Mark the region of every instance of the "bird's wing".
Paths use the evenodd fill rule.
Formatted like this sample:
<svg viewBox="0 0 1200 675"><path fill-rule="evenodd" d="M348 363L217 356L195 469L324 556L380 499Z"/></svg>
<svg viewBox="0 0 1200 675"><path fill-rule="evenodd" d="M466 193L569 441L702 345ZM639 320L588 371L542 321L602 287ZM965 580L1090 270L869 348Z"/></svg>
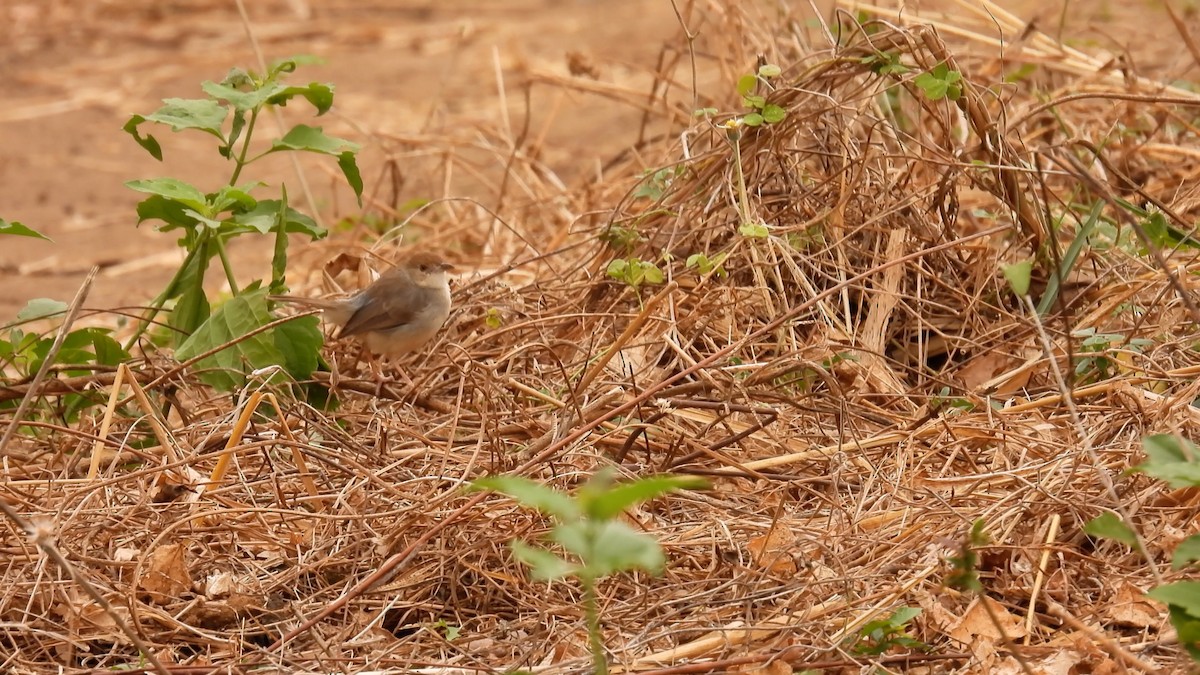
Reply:
<svg viewBox="0 0 1200 675"><path fill-rule="evenodd" d="M388 272L363 292L359 308L348 320L339 333L339 337L389 330L412 322L422 308L420 288L413 283L405 270L397 268Z"/></svg>

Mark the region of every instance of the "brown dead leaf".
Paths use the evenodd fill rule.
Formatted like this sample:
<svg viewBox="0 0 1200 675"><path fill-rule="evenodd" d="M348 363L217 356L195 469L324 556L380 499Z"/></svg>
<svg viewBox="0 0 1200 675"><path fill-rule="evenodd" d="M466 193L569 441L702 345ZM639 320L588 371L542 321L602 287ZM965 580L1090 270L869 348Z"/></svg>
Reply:
<svg viewBox="0 0 1200 675"><path fill-rule="evenodd" d="M186 562L186 551L183 545L178 543L161 546L152 553L145 573L139 581L139 590L148 596L149 600L157 604L165 604L179 599L184 592L191 588L192 580Z"/></svg>
<svg viewBox="0 0 1200 675"><path fill-rule="evenodd" d="M797 566L792 552L796 539L790 528L781 523L777 524L768 534L753 538L749 542L747 547L756 565L770 574L789 576L794 575L797 571Z"/></svg>
<svg viewBox="0 0 1200 675"><path fill-rule="evenodd" d="M970 604L957 624L947 633L951 638L967 647L977 658L990 660L995 654L997 645L1003 643L1004 637L1013 640L1023 637L1026 633L1022 618L1010 612L1000 603L985 597L976 599ZM985 608L984 602L988 603Z"/></svg>
<svg viewBox="0 0 1200 675"><path fill-rule="evenodd" d="M1147 600L1143 591L1126 582L1119 582L1115 595L1104 605L1103 614L1117 624L1142 629L1160 627L1165 619L1165 612Z"/></svg>

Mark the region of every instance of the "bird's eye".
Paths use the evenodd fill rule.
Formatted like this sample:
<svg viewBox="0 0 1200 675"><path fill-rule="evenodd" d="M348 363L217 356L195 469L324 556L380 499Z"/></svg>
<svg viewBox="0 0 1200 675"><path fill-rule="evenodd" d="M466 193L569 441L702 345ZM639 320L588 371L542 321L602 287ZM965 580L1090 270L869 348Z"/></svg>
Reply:
<svg viewBox="0 0 1200 675"><path fill-rule="evenodd" d="M419 269L423 272L428 272L429 270L429 266L425 264L420 264Z"/></svg>

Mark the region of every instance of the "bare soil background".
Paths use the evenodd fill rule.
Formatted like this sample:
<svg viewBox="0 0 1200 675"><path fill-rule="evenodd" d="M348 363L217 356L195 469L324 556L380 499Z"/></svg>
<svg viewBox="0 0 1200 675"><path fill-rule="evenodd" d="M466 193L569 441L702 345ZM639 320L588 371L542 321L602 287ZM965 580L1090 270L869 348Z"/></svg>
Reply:
<svg viewBox="0 0 1200 675"><path fill-rule="evenodd" d="M150 113L167 97L198 97L200 82L220 79L231 66L255 67L255 59L232 2L185 0L170 3L73 0L13 0L0 7L0 73L7 84L0 120L0 218L21 221L53 237L54 243L5 239L0 244L0 316L11 315L36 296L68 301L89 268L103 267L88 304L96 309L145 303L161 289L181 258L171 236L154 232L151 222L135 228L138 195L122 186L126 180L171 175L214 187L229 172L211 144L192 134L165 135L165 162L150 159L120 128L132 113ZM385 152L375 136L433 134L481 122L506 122L517 133L531 110L530 129L540 137L542 158L550 170L569 180L596 178L599 166L646 134L637 106L604 93L650 86L660 53L680 29L670 2L637 0L374 1L318 0L290 2L267 0L247 4L267 59L311 53L326 63L301 75L337 84L336 111L322 122L328 130L361 141L366 148L360 161L369 191L380 186ZM1194 63L1174 35L1163 6L1150 2L1034 2L1019 0L1006 6L1049 34L1067 36L1069 43L1126 58L1142 73L1169 81L1193 73ZM356 213L348 194L331 195L328 165L309 160L306 165L327 223ZM598 76L594 93L534 85L527 105L521 93L524 83L541 75L569 77L572 59ZM441 196L446 187L426 176L408 175L400 201ZM703 93L719 97L728 87L702 53L698 62ZM281 158L265 167L267 180L296 181L289 162ZM235 241L234 256L261 266L269 254ZM964 14L962 7L944 2L908 3L909 11L943 9L951 16ZM459 180L445 196L472 197L472 182ZM677 82L689 85L689 75L680 69ZM826 16L831 2L816 3ZM411 172L401 157L399 172Z"/></svg>

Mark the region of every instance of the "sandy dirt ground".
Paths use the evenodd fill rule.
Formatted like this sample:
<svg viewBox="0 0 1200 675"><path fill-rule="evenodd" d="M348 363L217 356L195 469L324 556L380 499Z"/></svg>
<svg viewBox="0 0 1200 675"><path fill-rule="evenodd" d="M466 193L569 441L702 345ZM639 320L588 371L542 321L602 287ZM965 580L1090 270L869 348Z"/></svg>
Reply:
<svg viewBox="0 0 1200 675"><path fill-rule="evenodd" d="M9 237L0 240L0 316L11 316L34 296L69 300L91 265L102 269L87 306L97 308L140 305L159 292L182 257L173 236L156 232L150 222L137 227L134 207L140 197L122 184L129 179L173 175L213 190L229 172L207 139L197 134L164 134L166 162L155 162L119 129L131 113L151 113L164 97L197 97L202 80L219 80L231 65L254 65L254 56L232 1L200 0L151 1L10 0L0 4L0 72L6 85L5 105L0 110L0 218L21 221L50 235L54 243ZM247 3L255 32L268 59L303 53L320 56L326 63L298 75L337 84L336 111L322 122L328 131L363 142L361 161L368 192L378 187L386 151L379 137L426 136L480 122L510 127L514 138L523 125L526 107L520 85L538 73L570 78L570 60L594 70L596 87L648 88L664 43L677 41L681 28L667 0L507 0L491 2L402 0L258 0ZM1159 3L1070 2L1023 2L1007 6L1053 35L1065 21L1064 31L1080 46L1133 54L1140 71L1153 70L1170 79L1194 76L1193 64ZM601 94L534 86L529 107L547 166L567 181L593 175L606 158L629 146L640 132L636 107ZM326 222L356 211L346 193L333 193L332 163L313 160L304 164ZM261 242L233 246L234 258L259 265L270 254ZM290 163L282 157L262 167L265 181L295 181ZM430 181L411 175L399 200L429 197ZM1194 11L1184 2L1179 11L1194 25ZM453 186L460 196L470 196L467 182Z"/></svg>

